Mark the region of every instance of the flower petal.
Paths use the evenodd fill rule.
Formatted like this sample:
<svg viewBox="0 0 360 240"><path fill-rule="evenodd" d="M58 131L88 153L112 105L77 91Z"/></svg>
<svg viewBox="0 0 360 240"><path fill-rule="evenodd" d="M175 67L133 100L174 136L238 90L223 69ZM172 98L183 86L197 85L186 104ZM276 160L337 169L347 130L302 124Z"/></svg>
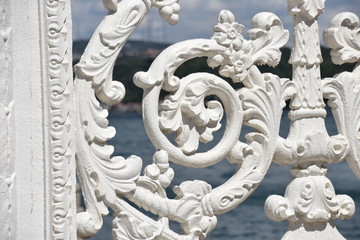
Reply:
<svg viewBox="0 0 360 240"><path fill-rule="evenodd" d="M243 44L243 39L238 37L239 38L234 39L232 42L233 46L236 51L238 51L242 48Z"/></svg>
<svg viewBox="0 0 360 240"><path fill-rule="evenodd" d="M207 61L208 65L208 66L213 68L217 67L222 64L223 60L224 62L224 57L219 54L214 55L213 57L209 57Z"/></svg>
<svg viewBox="0 0 360 240"><path fill-rule="evenodd" d="M219 32L223 32L226 33L229 27L228 25L222 24L217 24L214 28L215 33Z"/></svg>
<svg viewBox="0 0 360 240"><path fill-rule="evenodd" d="M234 23L232 27L235 29L236 29L237 32L241 35L242 30L244 29L244 25L238 23Z"/></svg>
<svg viewBox="0 0 360 240"><path fill-rule="evenodd" d="M236 74L236 75L240 81L242 81L247 77L248 73L248 71L244 69L245 70L240 73Z"/></svg>
<svg viewBox="0 0 360 240"><path fill-rule="evenodd" d="M235 71L234 67L229 65L224 65L226 66L220 67L220 71L219 72L222 76L226 77L230 77L234 76L235 72Z"/></svg>
<svg viewBox="0 0 360 240"><path fill-rule="evenodd" d="M213 35L213 39L215 39L219 45L220 45L228 47L230 45L231 41L227 38L227 34L226 33L218 32Z"/></svg>

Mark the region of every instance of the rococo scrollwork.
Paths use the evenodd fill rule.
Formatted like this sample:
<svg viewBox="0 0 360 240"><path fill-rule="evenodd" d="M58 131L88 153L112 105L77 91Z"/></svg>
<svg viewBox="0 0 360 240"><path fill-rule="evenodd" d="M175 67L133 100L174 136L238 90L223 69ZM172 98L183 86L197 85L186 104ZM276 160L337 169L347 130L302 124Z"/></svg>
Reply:
<svg viewBox="0 0 360 240"><path fill-rule="evenodd" d="M331 220L350 218L354 212L354 201L346 195L336 195L323 163L334 164L346 159L356 175L360 178L359 149L359 69L322 80L320 74L321 55L318 32L317 18L324 10L325 0L288 0L289 13L294 17L293 47L290 62L293 66L293 80L280 78L273 74L260 72L258 65L276 66L281 58L281 48L288 42L289 34L277 16L271 13L259 13L252 18L248 41L243 35L244 26L236 22L234 15L228 10L221 11L211 39L195 39L177 43L164 50L155 60L147 72L138 72L134 77L134 83L144 91L142 107L142 114L146 131L152 143L158 151L153 154L153 162L142 170L143 160L134 155L126 159L120 156L112 156L113 148L105 142L115 136L115 128L108 126L107 111L101 107L99 100L110 105L120 102L126 93L122 83L112 80L112 72L116 58L129 37L152 7L158 8L161 16L172 25L178 23L180 7L177 0L123 0L119 3L115 0L104 0L104 6L110 11L93 35L80 61L75 67L77 171L86 207L85 211L77 214L78 237L85 238L95 235L102 225L102 216L108 214L108 207L114 211L113 230L114 239L203 239L216 227L217 216L233 209L245 200L261 182L272 162L282 165L293 165L292 173L294 178L288 187L285 197L274 195L269 197L265 205L266 214L275 221L289 220L289 230L282 239L343 239ZM358 62L360 56L359 19L352 13L342 13L334 18L329 29L324 32L324 42L332 48L333 63ZM226 160L237 166L237 171L228 181L215 188L203 181L186 181L172 188L176 196L173 200L167 197L166 188L170 186L175 174L169 162L193 168L204 168ZM205 57L209 66L218 69L221 77L208 73L193 73L181 79L174 73L185 62L196 57ZM334 112L339 135L329 136L325 127L324 119L326 115L324 97ZM281 115L288 99L290 103L291 128L287 139L279 136ZM224 131L222 138L213 148L205 152L198 152L199 142L212 142L214 133L222 127ZM247 142L241 142L239 138L243 124L252 128L251 132L246 135ZM128 203L129 201L159 217L155 220L145 215ZM178 221L183 231L182 235L169 228L169 221ZM245 86L235 90L223 77L241 83ZM215 95L217 100L206 101L206 96ZM310 225L323 231L308 231ZM167 95L162 101L159 94L165 91Z"/></svg>

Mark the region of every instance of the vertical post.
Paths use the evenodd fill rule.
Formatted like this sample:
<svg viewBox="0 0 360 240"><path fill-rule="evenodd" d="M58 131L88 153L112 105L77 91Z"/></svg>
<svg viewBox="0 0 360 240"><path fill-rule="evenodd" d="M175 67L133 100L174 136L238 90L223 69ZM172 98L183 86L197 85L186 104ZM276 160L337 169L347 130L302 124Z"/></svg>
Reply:
<svg viewBox="0 0 360 240"><path fill-rule="evenodd" d="M12 124L14 118L13 109L13 95L12 91L13 87L13 80L11 67L12 65L12 44L10 18L10 0L0 0L0 96L0 172L0 239L11 239L15 228L16 204L14 200L15 192L14 184L15 172L13 158L14 160L13 137L10 136L14 129L14 124Z"/></svg>
<svg viewBox="0 0 360 240"><path fill-rule="evenodd" d="M70 0L64 0L52 1L0 0L1 17L0 24L0 64L1 68L0 77L1 84L0 117L1 150L0 163L0 203L7 202L1 207L0 220L1 226L0 239L76 239L75 170L71 139L72 135L71 121L72 97L71 93L72 87L71 47L72 43L71 30Z"/></svg>
<svg viewBox="0 0 360 240"><path fill-rule="evenodd" d="M297 93L290 106L292 110L289 114L291 125L288 138L278 140L277 150L273 161L282 165L295 165L291 171L293 178L286 190L285 197L273 195L266 200L265 209L267 216L275 221L289 220L289 228L281 240L316 239L340 240L345 238L338 231L333 220L350 218L354 214L355 208L354 201L347 195L337 195L331 181L326 176L327 170L323 163L333 164L343 160L348 152L349 141L343 136L329 136L325 126L324 118L326 117L325 105L323 99L324 91L320 74L320 64L322 60L320 49L317 18L325 9L325 0L288 0L289 13L294 16L294 31L292 52L290 62L293 66L293 80L297 88Z"/></svg>
<svg viewBox="0 0 360 240"><path fill-rule="evenodd" d="M294 120L294 121L308 117L319 117L324 118L326 115L325 106L322 95L321 83L320 65L323 61L321 53L317 18L324 10L324 5L323 1L312 1L315 3L308 3L312 0L301 6L301 2L292 0L288 0L289 12L293 17L294 30L293 31L293 42L290 61L289 62L293 67L292 79L298 86L298 90L299 92L291 104L292 113L291 116Z"/></svg>

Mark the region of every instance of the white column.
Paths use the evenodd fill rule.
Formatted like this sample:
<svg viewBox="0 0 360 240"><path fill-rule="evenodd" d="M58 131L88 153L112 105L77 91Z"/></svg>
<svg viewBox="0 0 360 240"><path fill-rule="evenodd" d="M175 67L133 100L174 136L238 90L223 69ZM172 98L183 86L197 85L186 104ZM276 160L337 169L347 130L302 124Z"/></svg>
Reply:
<svg viewBox="0 0 360 240"><path fill-rule="evenodd" d="M0 119L1 147L8 152L0 156L0 201L2 205L0 216L1 230L0 239L76 239L75 204L75 167L71 139L72 132L70 111L72 103L71 91L72 87L71 46L72 42L71 29L70 1L66 0L53 1L0 0L1 17L0 24L1 37L0 42L0 93Z"/></svg>

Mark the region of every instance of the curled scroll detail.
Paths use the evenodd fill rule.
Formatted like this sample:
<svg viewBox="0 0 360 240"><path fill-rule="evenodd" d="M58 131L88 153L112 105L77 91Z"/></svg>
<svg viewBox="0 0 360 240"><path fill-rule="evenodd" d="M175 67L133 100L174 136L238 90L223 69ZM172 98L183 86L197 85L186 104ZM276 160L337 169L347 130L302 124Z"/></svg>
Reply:
<svg viewBox="0 0 360 240"><path fill-rule="evenodd" d="M108 207L112 208L115 214L113 235L118 239L204 239L215 228L218 215L231 210L247 198L261 182L271 162L275 149L282 109L285 105L284 101L295 93L293 85L286 80L270 74L261 74L256 65L266 64L273 66L279 62L280 56L279 48L287 42L288 32L284 30L280 21L274 14L262 13L255 16L252 22L253 29L250 30L251 40L245 40L241 34L242 26L236 22L232 13L228 11L222 11L212 39L198 39L181 42L171 46L158 56L147 72L139 72L134 77L135 84L144 89L143 108L143 117L146 130L151 141L158 150L153 157L153 163L145 167L142 175L142 159L136 156L131 156L126 159L120 156L111 157L114 147L105 143L115 135L115 129L108 126L107 111L101 107L98 99L109 105L120 102L126 92L122 84L112 80L112 71L117 55L124 45L130 35L137 27L151 7L159 8L160 15L171 24L177 23L179 8L176 0L155 1L143 0L128 1L124 0L115 6L116 1L107 0L103 2L110 12L96 31L79 63L76 67L76 77L75 81L77 112L77 168L87 211L78 214L78 234L80 238L90 237L100 229L102 224L102 216L108 214ZM170 186L175 174L169 163L171 162L189 167L202 168L213 165L226 158L239 166L239 170L224 184L214 189L211 185L203 181L186 181L173 188L176 198L168 199L165 189ZM185 62L196 57L206 57L211 68L220 66L220 75L231 78L235 82L242 81L246 87L236 91L230 84L220 77L210 73L193 73L181 79L176 76L175 71ZM205 152L198 152L199 142L209 142L213 140L213 133L220 129L224 125L224 134L215 147ZM243 123L251 127L254 131L247 135L248 142L244 143L238 141ZM135 209L126 201L130 201L161 218L154 220ZM183 235L177 234L169 228L168 220L178 222L184 231ZM167 92L165 99L158 105L161 91ZM206 101L208 96L216 96L217 100ZM175 137L175 144L169 139L172 133ZM220 121L226 116L225 125Z"/></svg>

